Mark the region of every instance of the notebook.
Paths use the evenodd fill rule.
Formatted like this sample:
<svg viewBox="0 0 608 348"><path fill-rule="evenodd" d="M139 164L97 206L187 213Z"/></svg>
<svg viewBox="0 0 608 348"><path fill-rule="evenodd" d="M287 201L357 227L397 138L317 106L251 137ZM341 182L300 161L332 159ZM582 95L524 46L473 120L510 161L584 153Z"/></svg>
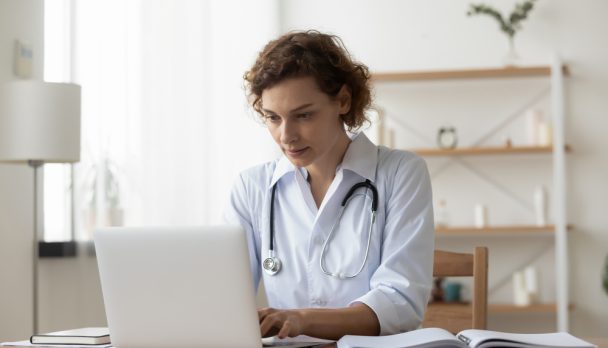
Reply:
<svg viewBox="0 0 608 348"><path fill-rule="evenodd" d="M86 328L83 328L68 330L53 332L42 334L36 334L31 336L30 341L33 344L60 344L67 345L65 344L97 345L110 343L109 329L105 327L90 327Z"/></svg>
<svg viewBox="0 0 608 348"><path fill-rule="evenodd" d="M542 347L578 348L596 348L596 346L564 332L536 334L522 334L472 329L460 331L456 336L446 330L439 328L425 328L408 332L385 336L358 336L348 335L341 338L337 343L337 348L440 348L482 348L505 347L525 348Z"/></svg>

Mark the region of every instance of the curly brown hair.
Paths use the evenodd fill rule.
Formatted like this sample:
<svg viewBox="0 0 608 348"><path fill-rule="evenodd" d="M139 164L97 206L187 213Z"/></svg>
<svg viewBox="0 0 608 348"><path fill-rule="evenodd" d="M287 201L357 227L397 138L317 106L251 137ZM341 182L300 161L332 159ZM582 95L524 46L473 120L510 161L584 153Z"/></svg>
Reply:
<svg viewBox="0 0 608 348"><path fill-rule="evenodd" d="M369 70L364 64L354 61L345 47L341 39L334 35L325 34L315 30L290 32L270 41L259 54L253 67L245 73L244 78L249 101L255 110L263 117L261 102L262 92L288 78L295 77L312 76L321 90L332 98L336 96L344 84L351 91L351 107L346 114L341 115L342 120L350 132L356 130L364 123L369 121L364 112L370 108L372 102Z"/></svg>

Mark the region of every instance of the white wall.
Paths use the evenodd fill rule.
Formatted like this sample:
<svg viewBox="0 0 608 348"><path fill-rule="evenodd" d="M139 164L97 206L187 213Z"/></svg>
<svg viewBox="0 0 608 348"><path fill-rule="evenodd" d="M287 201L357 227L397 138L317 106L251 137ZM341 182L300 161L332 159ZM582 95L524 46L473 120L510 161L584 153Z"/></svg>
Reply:
<svg viewBox="0 0 608 348"><path fill-rule="evenodd" d="M75 258L42 259L39 265L40 287L39 296L40 300L39 319L39 331L45 332L62 330L79 327L88 327L107 326L99 278L96 258L90 254L89 250L91 246L79 245L79 257Z"/></svg>
<svg viewBox="0 0 608 348"><path fill-rule="evenodd" d="M33 171L25 165L12 165L0 164L0 314L0 340L26 337L32 330L32 259L31 255L33 236ZM42 79L43 35L43 2L38 0L0 0L0 84L15 79L12 65L14 41L18 39L31 44L34 52L33 77Z"/></svg>
<svg viewBox="0 0 608 348"><path fill-rule="evenodd" d="M570 253L570 297L575 306L571 316L570 330L575 334L583 336L600 336L608 333L608 295L602 292L600 281L602 266L608 250L607 220L605 211L608 188L605 179L608 175L608 139L604 134L608 128L608 102L606 96L608 89L608 46L604 42L608 27L604 17L608 10L608 2L602 0L584 1L553 0L539 2L516 40L516 46L522 58L522 64L549 64L552 52L557 51L570 67L572 75L567 82L567 141L575 149L567 158L569 222L576 227L569 237ZM499 31L494 21L484 17L467 18L465 14L470 0L414 0L324 1L320 0L302 1L287 0L282 2L282 30L303 29L317 29L339 35L354 56L369 66L372 71L415 70L495 66L499 65L506 50L506 39ZM555 330L555 317L551 314L533 315L491 315L489 325L502 330L533 331ZM495 249L491 262L503 263L498 269L511 267L507 264L524 242L528 248L540 247L548 241L534 239L518 241L493 240L489 244L503 244L502 249ZM550 250L540 261L541 272L551 273L553 268L553 254ZM515 0L487 1L505 11L511 10ZM458 247L479 243L475 238L448 242ZM502 299L509 296L507 284L505 289L499 289L494 296ZM470 87L465 83L451 85L455 94L462 92L457 88ZM550 288L551 280L542 285L548 290L547 298L555 295ZM424 93L415 87L410 88L411 93ZM523 163L539 166L535 161ZM492 159L482 160L492 164ZM378 99L383 98L379 90Z"/></svg>

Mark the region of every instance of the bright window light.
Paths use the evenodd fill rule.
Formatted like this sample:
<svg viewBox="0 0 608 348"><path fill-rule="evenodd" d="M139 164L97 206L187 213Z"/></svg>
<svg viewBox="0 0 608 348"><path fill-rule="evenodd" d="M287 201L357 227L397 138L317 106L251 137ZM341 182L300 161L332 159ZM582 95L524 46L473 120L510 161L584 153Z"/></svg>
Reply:
<svg viewBox="0 0 608 348"><path fill-rule="evenodd" d="M67 164L44 164L44 241L66 241L72 239L72 210L71 165Z"/></svg>
<svg viewBox="0 0 608 348"><path fill-rule="evenodd" d="M72 208L72 164L44 164L44 230L43 241L67 241L73 239ZM44 31L44 80L48 82L70 82L71 71L70 66L70 14L71 0L45 0Z"/></svg>

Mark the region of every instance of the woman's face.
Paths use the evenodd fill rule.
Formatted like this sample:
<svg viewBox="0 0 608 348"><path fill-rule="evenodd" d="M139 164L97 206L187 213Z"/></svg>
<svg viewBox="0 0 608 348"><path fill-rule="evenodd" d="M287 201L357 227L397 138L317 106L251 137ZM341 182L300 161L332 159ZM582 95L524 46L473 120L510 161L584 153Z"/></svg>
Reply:
<svg viewBox="0 0 608 348"><path fill-rule="evenodd" d="M313 77L297 77L284 80L272 87L264 90L261 97L261 104L265 122L273 138L290 161L297 167L307 167L314 164L322 163L336 146L339 140L347 136L340 115L348 112L350 107L350 94L344 86L335 98L333 98L321 91Z"/></svg>

